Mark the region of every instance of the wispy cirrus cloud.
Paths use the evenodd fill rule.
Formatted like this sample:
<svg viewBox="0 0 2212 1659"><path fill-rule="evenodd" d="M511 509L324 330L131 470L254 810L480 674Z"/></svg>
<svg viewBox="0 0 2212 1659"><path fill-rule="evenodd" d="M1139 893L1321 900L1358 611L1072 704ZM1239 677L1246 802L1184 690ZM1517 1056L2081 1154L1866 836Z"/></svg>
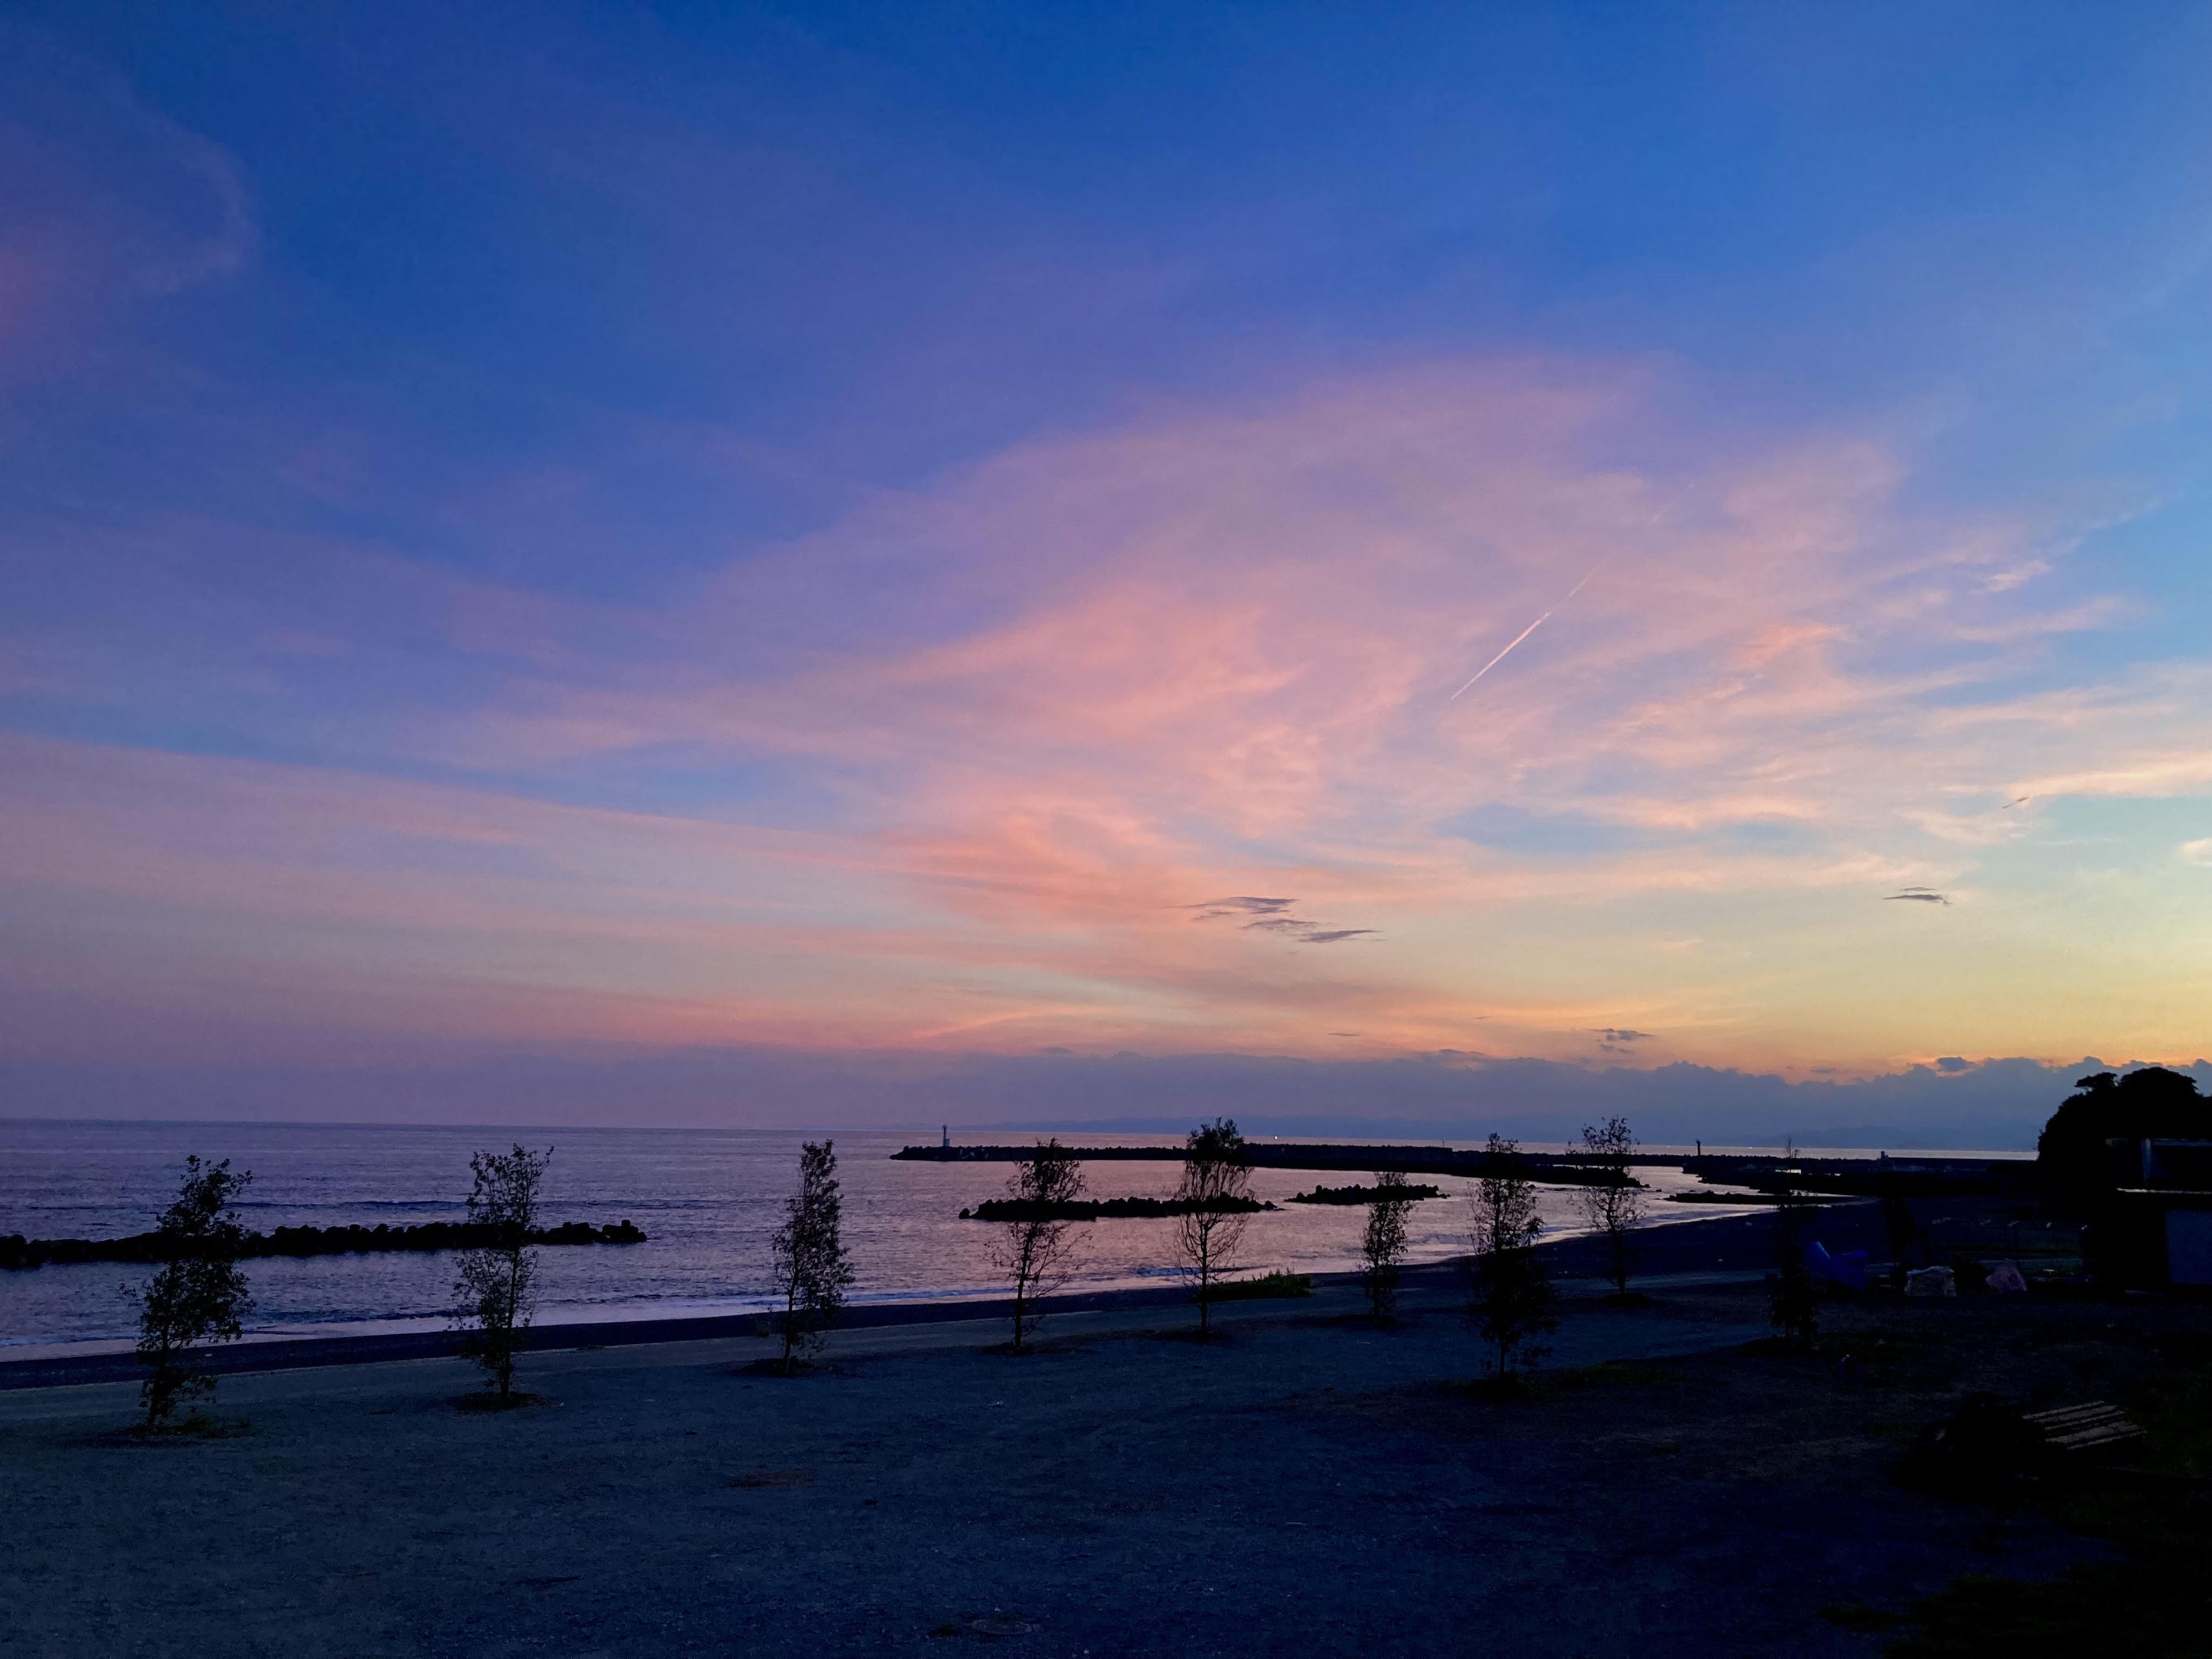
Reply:
<svg viewBox="0 0 2212 1659"><path fill-rule="evenodd" d="M243 172L228 150L148 105L116 72L82 57L50 34L22 24L0 23L0 126L9 159L9 188L0 207L0 342L16 362L82 369L84 349L106 308L167 297L239 275L257 258L260 232Z"/></svg>
<svg viewBox="0 0 2212 1659"><path fill-rule="evenodd" d="M283 840L228 860L241 902L304 930L332 906L459 975L556 985L567 1011L605 991L609 1030L733 1036L805 1030L823 1041L1305 1045L1340 1027L1381 1050L1467 1042L1573 1054L1595 1028L1623 1053L1663 1030L1670 1052L1729 1060L1948 1048L1918 1023L1991 1023L1978 1047L2012 1052L2034 1007L1976 968L1976 1001L1868 1011L1857 1000L1895 950L1866 898L1953 888L1982 860L2027 845L2066 798L2203 788L2212 696L2194 670L2124 667L2091 680L2057 665L2052 645L2124 615L2117 604L1989 578L2039 559L2037 530L1905 508L1906 460L1882 444L1836 434L1685 442L1651 374L1636 368L1509 359L1333 378L1283 395L1157 410L1114 430L1027 444L717 571L661 603L587 610L484 582L428 578L382 552L326 549L316 568L343 602L259 617L271 703L306 718L322 677L338 677L369 740L353 774L256 775L312 842L404 798L471 826L454 846L504 848L497 869L425 856L299 872ZM64 826L47 836L64 886L131 866L93 858ZM211 811L179 888L213 891L224 812ZM436 637L440 699L412 699L413 657ZM155 842L180 809L121 805ZM561 948L518 957L498 942L550 930ZM282 645L303 635L343 641L337 654ZM1480 826L1509 810L1521 828L1509 842ZM1266 940L1369 949L1267 951ZM1778 952L1818 969L1774 973Z"/></svg>

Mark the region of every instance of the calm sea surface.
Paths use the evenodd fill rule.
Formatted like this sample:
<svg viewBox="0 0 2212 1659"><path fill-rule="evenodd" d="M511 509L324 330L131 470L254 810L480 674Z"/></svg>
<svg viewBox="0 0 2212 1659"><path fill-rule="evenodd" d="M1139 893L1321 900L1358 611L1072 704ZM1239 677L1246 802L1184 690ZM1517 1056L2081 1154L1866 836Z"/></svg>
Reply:
<svg viewBox="0 0 2212 1659"><path fill-rule="evenodd" d="M798 1133L691 1129L489 1130L481 1127L95 1123L0 1120L0 1235L100 1238L147 1231L174 1193L186 1153L231 1162L255 1176L241 1208L247 1226L405 1224L463 1218L471 1151L523 1143L555 1149L544 1196L549 1222L634 1220L650 1237L640 1246L549 1248L541 1257L542 1321L657 1316L764 1307L770 1237L794 1177ZM857 1301L1003 1294L989 1258L999 1229L958 1218L959 1209L1001 1194L1012 1165L892 1162L911 1134L867 1133L836 1136ZM248 1262L257 1307L248 1328L271 1334L351 1326L439 1326L451 1301L452 1257L440 1254L392 1253ZM124 1290L149 1270L112 1262L0 1273L0 1346L124 1338L135 1324ZM1295 1206L1252 1218L1238 1266L1251 1270L1336 1271L1352 1267L1365 1212L1359 1207ZM1071 1289L1138 1285L1172 1271L1172 1222L1119 1219L1091 1225ZM1412 1257L1432 1260L1466 1250L1471 1181L1425 1176L1448 1196L1416 1206ZM1166 1161L1088 1165L1092 1196L1165 1195L1179 1170ZM1256 1170L1257 1195L1279 1202L1318 1182L1344 1185L1345 1175ZM1553 1231L1582 1231L1572 1192L1544 1188L1541 1212ZM1736 1212L1732 1207L1651 1204L1661 1223ZM1656 1197L1696 1185L1674 1170L1643 1170ZM1173 1144L1170 1137L1100 1135L1097 1142Z"/></svg>

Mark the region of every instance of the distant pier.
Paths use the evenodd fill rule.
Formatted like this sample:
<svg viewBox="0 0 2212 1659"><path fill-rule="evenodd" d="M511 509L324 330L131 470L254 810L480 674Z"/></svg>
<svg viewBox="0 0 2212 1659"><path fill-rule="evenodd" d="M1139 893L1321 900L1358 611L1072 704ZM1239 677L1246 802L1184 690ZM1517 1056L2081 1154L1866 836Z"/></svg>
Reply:
<svg viewBox="0 0 2212 1659"><path fill-rule="evenodd" d="M2035 1163L2033 1158L1961 1158L1929 1155L1875 1158L1789 1158L1781 1154L1638 1154L1626 1160L1632 1166L1680 1169L1707 1183L1772 1192L1786 1186L1801 1191L1865 1196L2013 1196L2031 1191ZM1247 1141L1246 1153L1253 1168L1315 1171L1386 1171L1480 1178L1501 1164L1486 1148ZM1595 1161L1581 1154L1526 1152L1511 1154L1509 1164L1539 1182L1559 1185L1604 1185L1611 1178ZM1033 1156L1035 1144L952 1145L948 1134L940 1145L908 1146L890 1157L907 1161L1014 1163ZM1081 1162L1181 1161L1185 1154L1180 1145L1074 1146L1067 1154Z"/></svg>

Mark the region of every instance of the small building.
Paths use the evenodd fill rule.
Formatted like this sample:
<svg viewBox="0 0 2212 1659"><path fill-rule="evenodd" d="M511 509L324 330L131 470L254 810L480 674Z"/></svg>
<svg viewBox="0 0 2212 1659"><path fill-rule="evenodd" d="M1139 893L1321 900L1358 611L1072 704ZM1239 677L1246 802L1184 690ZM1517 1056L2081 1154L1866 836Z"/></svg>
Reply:
<svg viewBox="0 0 2212 1659"><path fill-rule="evenodd" d="M2145 1139L2113 1147L2136 1180L2112 1191L2109 1214L2099 1226L2100 1267L2128 1287L2212 1290L2212 1141Z"/></svg>

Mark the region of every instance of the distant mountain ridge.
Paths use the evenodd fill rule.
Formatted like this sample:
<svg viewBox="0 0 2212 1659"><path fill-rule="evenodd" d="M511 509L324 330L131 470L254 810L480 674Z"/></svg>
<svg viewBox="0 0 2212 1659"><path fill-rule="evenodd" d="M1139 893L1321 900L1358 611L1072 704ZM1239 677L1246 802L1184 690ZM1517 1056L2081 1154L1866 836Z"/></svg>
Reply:
<svg viewBox="0 0 2212 1659"><path fill-rule="evenodd" d="M1174 1133L1225 1113L1250 1132L1307 1139L1474 1139L1495 1130L1534 1146L1563 1145L1585 1124L1620 1114L1646 1143L1766 1146L1791 1137L1808 1146L1838 1134L1903 1149L2026 1150L2082 1074L2136 1068L2091 1057L2063 1064L1953 1056L1867 1079L1790 1080L1779 1075L1679 1062L1642 1069L1444 1050L1376 1060L1332 1060L1232 1054L965 1054L902 1050L841 1052L734 1046L641 1054L504 1052L439 1065L204 1068L0 1059L0 1109L9 1115L130 1120L468 1123L561 1126L902 1128L933 1137L939 1123L1083 1133ZM2212 1065L2200 1060L2174 1066L2212 1087Z"/></svg>
<svg viewBox="0 0 2212 1659"><path fill-rule="evenodd" d="M1908 1129L1894 1124L1821 1127L1773 1133L1747 1144L1779 1146L1789 1141L1802 1148L1844 1148L1899 1152L2033 1152L2033 1131L2022 1137L2016 1123L1984 1127L1956 1126L1948 1130Z"/></svg>

